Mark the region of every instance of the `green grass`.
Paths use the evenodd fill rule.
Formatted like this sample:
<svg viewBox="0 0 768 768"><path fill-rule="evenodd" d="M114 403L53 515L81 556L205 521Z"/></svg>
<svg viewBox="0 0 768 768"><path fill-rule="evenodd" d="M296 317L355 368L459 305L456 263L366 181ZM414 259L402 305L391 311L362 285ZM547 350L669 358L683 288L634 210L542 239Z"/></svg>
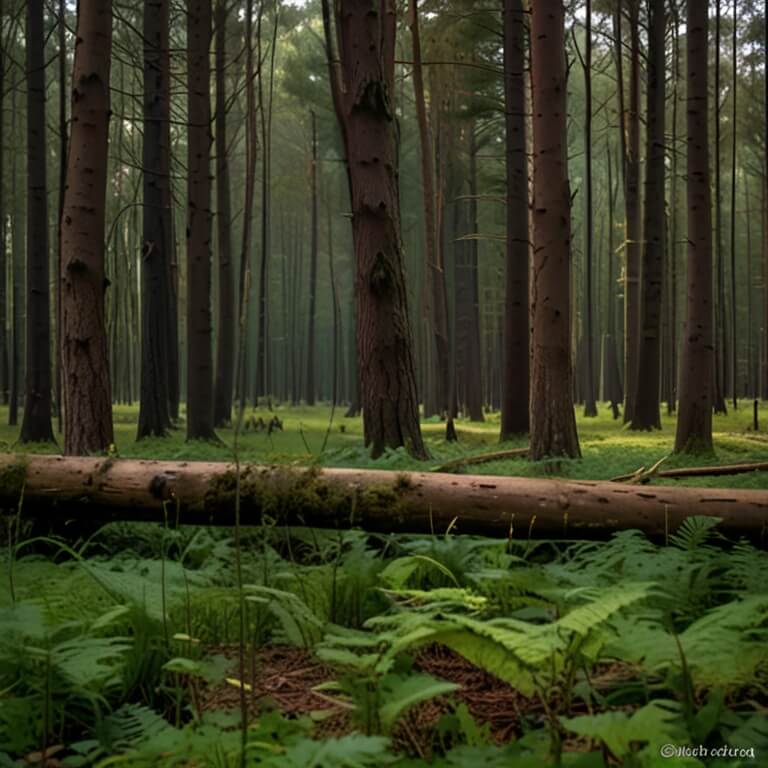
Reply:
<svg viewBox="0 0 768 768"><path fill-rule="evenodd" d="M362 419L343 417L343 409L337 409L325 451L321 452L330 417L329 406L310 407L277 407L275 411L284 423L284 431L271 434L250 432L242 435L240 441L240 458L252 462L309 464L427 470L458 457L526 445L524 438L498 446L499 414L489 414L484 424L458 420L459 443L451 444L444 440L444 424L434 420L423 421L422 427L431 459L426 462L416 462L402 450L390 452L376 461L372 460L363 446ZM577 420L583 456L582 460L561 462L557 475L577 479L607 479L653 465L666 455L665 468L719 463L768 461L768 404L762 403L760 411L761 433L751 432L752 404L744 400L738 410L714 417L715 456L704 458L671 455L675 428L674 418L663 414L661 431L637 433L627 430L620 420L614 421L606 404L602 404L598 418L585 419L577 410ZM138 406L114 406L115 444L120 457L189 460L230 460L232 456L233 430L217 430L222 444L186 442L183 424L167 438L135 441ZM768 488L768 471L742 475L669 481L674 483L721 487ZM516 459L473 466L471 472L525 476L551 475L550 469L521 459ZM17 443L18 428L7 426L7 409L0 406L0 450L58 452L59 448L50 446L22 446ZM267 419L268 411L262 408L257 414Z"/></svg>

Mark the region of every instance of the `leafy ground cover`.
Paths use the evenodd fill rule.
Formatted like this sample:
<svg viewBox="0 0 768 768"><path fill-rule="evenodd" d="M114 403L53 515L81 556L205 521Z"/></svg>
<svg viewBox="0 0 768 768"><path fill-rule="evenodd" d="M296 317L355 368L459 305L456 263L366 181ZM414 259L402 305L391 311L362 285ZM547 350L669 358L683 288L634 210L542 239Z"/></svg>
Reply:
<svg viewBox="0 0 768 768"><path fill-rule="evenodd" d="M499 445L499 414L487 414L484 424L458 420L459 443L449 443L444 440L444 425L437 419L424 421L422 426L431 458L425 462L415 461L402 450L391 451L373 462L362 445L362 422L360 418L345 418L338 408L329 431L331 409L327 406L305 407L277 407L273 410L283 422L284 430L271 433L248 431L241 436L239 453L242 461L379 468L401 470L429 470L453 459L501 449L526 446L525 438ZM560 462L558 472L562 476L581 479L606 479L633 472L641 467L649 468L666 456L665 468L708 464L768 461L768 403L762 403L759 414L760 432L752 431L752 404L743 400L738 410L714 417L715 455L710 457L671 456L674 439L674 418L663 413L662 430L653 432L631 432L618 420L612 420L608 404L602 404L597 418L584 418L578 411L577 418L583 456L581 460ZM222 444L186 443L183 427L166 438L135 441L138 410L132 406L116 406L114 410L116 451L122 457L192 460L232 460L232 429L217 430ZM552 475L551 467L533 464L524 459L509 459L471 467L472 473L511 474L523 476ZM673 480L675 484L752 488L768 488L768 473L762 472L744 475ZM17 443L18 428L7 427L7 409L0 407L0 450L24 450L42 452L58 452L53 446L22 446ZM268 421L271 414L265 407L248 413Z"/></svg>
<svg viewBox="0 0 768 768"><path fill-rule="evenodd" d="M625 532L604 543L501 542L469 537L392 537L278 528L246 531L239 551L229 530L112 524L75 548L39 540L11 548L0 565L0 766L41 764L46 743L48 765L205 766L434 766L757 766L768 760L768 554L745 543L719 541L712 520L692 518L666 546L654 546L638 533ZM661 756L673 749L707 748L710 757Z"/></svg>

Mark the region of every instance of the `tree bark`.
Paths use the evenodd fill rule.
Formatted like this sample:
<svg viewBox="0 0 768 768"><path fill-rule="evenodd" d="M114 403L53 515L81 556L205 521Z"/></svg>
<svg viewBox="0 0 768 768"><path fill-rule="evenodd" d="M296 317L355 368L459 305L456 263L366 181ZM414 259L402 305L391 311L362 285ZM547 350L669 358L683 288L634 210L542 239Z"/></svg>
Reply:
<svg viewBox="0 0 768 768"><path fill-rule="evenodd" d="M639 356L639 369L643 374L636 379L636 394L630 429L635 430L661 429L660 400L662 308L666 239L665 211L665 100L666 61L665 52L665 0L649 0L649 35L646 140L646 165L641 310L641 330Z"/></svg>
<svg viewBox="0 0 768 768"><path fill-rule="evenodd" d="M211 0L190 0L187 13L189 122L188 129L187 291L187 439L211 440L216 438L213 423L213 376L211 312L211 245L212 233L210 164L211 132L210 82Z"/></svg>
<svg viewBox="0 0 768 768"><path fill-rule="evenodd" d="M56 335L54 343L55 367L55 380L57 427L59 433L63 433L63 405L62 382L61 339L61 268L62 263L61 240L61 224L63 212L68 154L67 89L67 51L66 0L59 0L58 11L58 38L59 48L58 55L59 115L59 180L57 222L57 239L55 261L55 329Z"/></svg>
<svg viewBox="0 0 768 768"><path fill-rule="evenodd" d="M267 515L271 523L343 529L355 526L372 532L401 533L460 533L523 540L534 538L606 538L621 530L638 529L662 541L693 514L721 517L719 529L724 535L745 536L764 544L768 499L763 491L725 489L634 486L616 483L420 473L397 473L375 470L270 467L246 465L240 469L240 517L243 524L258 525ZM0 455L0 509L16 513L23 487L25 516L34 515L49 520L72 518L163 521L167 504L182 524L233 525L234 517L236 472L232 464L203 462L178 462Z"/></svg>
<svg viewBox="0 0 768 768"><path fill-rule="evenodd" d="M529 289L529 264L530 258L529 225L528 152L525 83L525 17L522 0L503 0L505 127L506 149L506 279L504 312L503 378L501 412L501 439L505 440L516 434L526 434L529 430L529 374L530 360Z"/></svg>
<svg viewBox="0 0 768 768"><path fill-rule="evenodd" d="M5 147L0 142L0 404L9 405L10 362L9 353L9 338L7 322L9 305L7 277L8 273L7 261L6 214L5 208L6 200L4 193ZM5 91L5 41L0 38L0 114L3 114ZM0 20L4 14L4 1L0 0Z"/></svg>
<svg viewBox="0 0 768 768"><path fill-rule="evenodd" d="M681 352L680 397L675 446L675 452L712 452L712 417L714 366L713 344L711 199L709 165L708 118L708 52L707 47L708 3L703 0L688 0L687 49L687 131L688 137L687 170L688 240L686 317L685 332Z"/></svg>
<svg viewBox="0 0 768 768"><path fill-rule="evenodd" d="M438 248L437 235L437 218L435 208L435 176L433 148L427 116L421 56L421 46L418 13L418 0L409 0L409 24L412 38L414 95L419 133L423 208L424 214L427 291L430 296L431 324L436 359L434 378L435 399L440 416L447 417L449 408L447 380L450 363L447 310L447 296L443 250Z"/></svg>
<svg viewBox="0 0 768 768"><path fill-rule="evenodd" d="M763 334L762 338L763 360L761 390L763 399L768 401L768 77L764 77L764 156L763 199L764 216L762 246L763 268ZM768 73L768 0L764 2L763 54L765 70Z"/></svg>
<svg viewBox="0 0 768 768"><path fill-rule="evenodd" d="M170 148L166 122L170 107L169 0L147 0L144 6L144 112L143 179L142 288L140 404L137 438L166 435L171 425L168 367L171 343L169 333L170 255L166 249L171 236L166 230L168 222L166 207L170 199Z"/></svg>
<svg viewBox="0 0 768 768"><path fill-rule="evenodd" d="M533 212L534 244L531 307L532 343L530 412L531 442L530 458L535 461L550 456L580 456L573 403L573 374L571 360L570 284L571 258L570 196L567 161L567 97L564 46L564 11L560 1L533 5L531 38L533 83L534 201Z"/></svg>
<svg viewBox="0 0 768 768"><path fill-rule="evenodd" d="M419 410L401 239L395 116L393 107L396 16L393 0L341 0L338 10L337 26L340 69L330 65L334 103L344 142L352 208L354 245L356 258L357 337L361 403L364 417L364 440L374 456L380 456L386 448L406 447L415 457L426 456L419 424ZM323 0L326 37L330 36L329 0Z"/></svg>
<svg viewBox="0 0 768 768"><path fill-rule="evenodd" d="M232 255L232 232L229 163L227 137L227 94L226 89L227 43L227 0L217 0L215 12L216 44L215 56L216 86L215 138L216 146L216 204L218 283L218 312L216 328L216 364L214 394L214 426L226 426L231 422L234 379L236 326L236 308L234 282L234 267Z"/></svg>
<svg viewBox="0 0 768 768"><path fill-rule="evenodd" d="M640 242L641 235L640 220L641 211L640 198L640 55L639 0L627 0L630 26L630 58L629 103L626 130L627 134L625 164L625 209L626 213L625 258L625 401L624 422L630 422L634 413L634 400L637 389L640 325Z"/></svg>
<svg viewBox="0 0 768 768"><path fill-rule="evenodd" d="M73 77L72 124L62 227L62 362L64 382L64 446L66 454L85 454L107 449L113 442L110 384L104 311L105 279L104 238L110 96L109 92L112 24L112 1L80 0Z"/></svg>
<svg viewBox="0 0 768 768"><path fill-rule="evenodd" d="M51 415L52 400L49 254L46 159L45 70L43 0L32 0L27 3L26 24L27 106L27 287L26 295L27 321L25 400L20 438L21 442L54 442Z"/></svg>

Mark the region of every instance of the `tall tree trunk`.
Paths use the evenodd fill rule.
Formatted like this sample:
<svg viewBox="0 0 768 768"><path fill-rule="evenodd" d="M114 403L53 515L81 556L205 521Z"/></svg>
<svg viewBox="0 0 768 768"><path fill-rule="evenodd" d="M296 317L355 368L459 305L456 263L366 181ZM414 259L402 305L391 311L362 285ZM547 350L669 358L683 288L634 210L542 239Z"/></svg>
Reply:
<svg viewBox="0 0 768 768"><path fill-rule="evenodd" d="M614 237L615 225L615 204L618 191L618 181L614 187L612 155L610 145L607 150L608 196L608 266L607 271L608 293L607 318L606 317L607 332L604 339L603 364L605 387L605 397L610 401L613 418L618 419L620 415L620 405L623 400L623 395L621 388L618 354L616 348L617 329L616 325L617 305L618 301L614 273L615 241Z"/></svg>
<svg viewBox="0 0 768 768"><path fill-rule="evenodd" d="M505 249L506 275L504 309L503 375L501 409L501 439L505 440L516 434L526 434L529 429L529 360L530 348L529 303L529 215L528 160L525 81L525 17L522 0L503 0L505 125L506 153L506 244Z"/></svg>
<svg viewBox="0 0 768 768"><path fill-rule="evenodd" d="M11 373L8 424L15 427L18 423L18 412L23 369L24 329L25 319L23 310L25 277L25 223L26 214L23 195L14 195L11 212L12 260L12 306L11 353ZM14 146L21 146L23 140L21 123L22 111L17 108L17 98L18 86L23 73L19 73L11 93L11 119L13 128ZM17 152L13 152L11 158L11 176L13 188L22 189L24 185Z"/></svg>
<svg viewBox="0 0 768 768"><path fill-rule="evenodd" d="M763 399L768 401L768 77L764 77L764 152L763 201L763 231L762 246L763 268L763 334L762 339L763 363L761 389ZM763 54L765 71L768 72L768 0L764 2Z"/></svg>
<svg viewBox="0 0 768 768"><path fill-rule="evenodd" d="M534 169L533 206L534 239L531 308L532 340L530 415L530 459L537 460L550 456L578 457L580 453L573 404L573 376L570 351L571 339L570 316L570 275L571 267L570 194L567 161L567 94L564 46L564 10L560 1L532 6L531 56L532 61Z"/></svg>
<svg viewBox="0 0 768 768"><path fill-rule="evenodd" d="M708 3L703 0L688 0L687 39L687 124L688 143L687 160L688 248L686 316L685 332L681 352L680 397L675 446L675 452L708 452L712 451L713 347L711 198L709 164L708 115Z"/></svg>
<svg viewBox="0 0 768 768"><path fill-rule="evenodd" d="M593 283L594 233L593 216L592 131L592 5L591 0L586 0L586 35L584 65L585 92L585 266L584 320L583 333L584 361L584 417L597 417L594 356Z"/></svg>
<svg viewBox="0 0 768 768"><path fill-rule="evenodd" d="M218 312L216 348L217 352L214 395L214 422L216 426L227 426L231 420L235 357L236 321L236 308L234 288L234 268L232 256L230 182L227 136L226 49L228 12L226 0L217 0L215 12L216 46L215 58L216 76L216 111L215 115L217 231L218 293Z"/></svg>
<svg viewBox="0 0 768 768"><path fill-rule="evenodd" d="M211 0L192 0L188 3L187 30L189 52L188 71L189 124L188 129L188 209L187 232L187 439L215 439L213 420L213 381L211 307L211 244L212 234L210 165L211 131L210 82Z"/></svg>
<svg viewBox="0 0 768 768"><path fill-rule="evenodd" d="M143 186L142 277L140 404L137 438L165 435L171 425L169 382L167 371L171 343L167 314L171 313L168 301L170 290L170 253L166 250L170 235L166 230L168 219L165 208L170 198L170 147L167 141L166 121L169 109L170 90L169 51L170 0L147 0L144 5L144 107Z"/></svg>
<svg viewBox="0 0 768 768"><path fill-rule="evenodd" d="M80 0L78 16L73 83L71 145L69 153L62 228L62 366L63 370L65 454L85 454L106 450L113 442L111 398L104 309L105 279L104 238L110 99L109 93L112 25L112 0Z"/></svg>
<svg viewBox="0 0 768 768"><path fill-rule="evenodd" d="M440 415L450 419L448 404L447 379L450 362L447 310L447 296L443 250L438 248L437 235L437 220L435 208L435 175L433 147L427 118L425 93L421 57L421 48L418 13L418 0L409 0L409 23L412 37L414 94L419 131L423 209L424 213L426 269L427 287L431 312L431 331L433 336L436 359L434 382L436 402Z"/></svg>
<svg viewBox="0 0 768 768"><path fill-rule="evenodd" d="M737 391L738 359L737 346L738 337L736 295L736 214L737 158L737 116L738 54L737 46L738 40L738 9L737 4L734 0L733 9L732 54L732 104L731 127L732 148L731 159L731 219L730 224L731 310L731 361L732 401L734 409L738 408Z"/></svg>
<svg viewBox="0 0 768 768"><path fill-rule="evenodd" d="M345 145L353 221L353 235L356 263L357 336L361 402L364 416L364 441L376 457L386 449L404 446L416 457L427 456L419 426L419 410L401 239L395 116L393 107L396 12L393 0L382 0L374 6L370 0L340 0L336 21L340 67L330 65L333 100ZM328 0L322 0L326 39L330 40L330 13ZM327 45L328 59L333 62L333 53Z"/></svg>
<svg viewBox="0 0 768 768"><path fill-rule="evenodd" d="M27 330L25 399L20 442L54 442L51 420L51 346L48 221L46 160L45 69L43 0L31 0L27 3L26 26L27 99L27 302Z"/></svg>
<svg viewBox="0 0 768 768"><path fill-rule="evenodd" d="M637 389L640 325L640 240L641 236L640 171L640 55L639 0L627 0L630 29L630 60L629 101L626 130L627 138L625 150L625 208L626 212L625 239L625 401L624 421L630 422L634 414L634 402Z"/></svg>
<svg viewBox="0 0 768 768"><path fill-rule="evenodd" d="M311 200L309 289L307 347L307 357L305 401L310 406L314 405L316 396L315 365L317 288L318 235L317 164L317 141L316 120L315 111L311 111L311 150L310 173L310 190Z"/></svg>
<svg viewBox="0 0 768 768"><path fill-rule="evenodd" d="M665 228L665 109L666 105L665 8L665 0L649 0L649 35L646 140L646 165L641 310L641 331L639 355L639 369L643 375L637 377L635 403L630 428L634 430L661 429L660 400L662 307L666 239Z"/></svg>
<svg viewBox="0 0 768 768"><path fill-rule="evenodd" d="M59 184L57 226L57 239L55 263L55 340L54 345L57 428L59 433L63 433L61 337L61 223L63 211L68 155L67 91L66 8L66 0L59 0L58 13L58 40L59 46L58 59L59 95Z"/></svg>
<svg viewBox="0 0 768 768"><path fill-rule="evenodd" d="M720 50L721 30L721 0L716 0L715 29L714 105L715 111L714 125L715 130L715 265L717 290L715 300L715 334L714 338L715 352L713 406L715 413L727 413L725 394L727 383L726 316L724 263L722 233L721 147L720 102L720 68L721 54Z"/></svg>
<svg viewBox="0 0 768 768"><path fill-rule="evenodd" d="M0 404L7 405L9 401L10 364L9 355L9 339L7 322L9 309L7 277L8 273L6 239L6 219L4 187L5 153L4 143L0 142ZM0 38L0 115L4 114L5 80L5 40ZM5 3L0 0L0 21L4 16Z"/></svg>

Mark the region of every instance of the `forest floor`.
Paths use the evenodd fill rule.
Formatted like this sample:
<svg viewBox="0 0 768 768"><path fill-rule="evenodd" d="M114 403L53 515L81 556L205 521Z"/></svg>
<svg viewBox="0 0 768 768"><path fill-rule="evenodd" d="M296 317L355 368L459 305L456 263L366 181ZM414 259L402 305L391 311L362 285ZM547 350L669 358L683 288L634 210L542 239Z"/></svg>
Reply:
<svg viewBox="0 0 768 768"><path fill-rule="evenodd" d="M329 430L331 410L328 406L302 407L276 406L273 411L263 408L248 411L246 417L262 418L267 423L274 414L282 421L283 430L270 433L248 430L239 439L239 454L242 461L261 463L321 464L325 466L430 471L452 460L505 449L526 447L526 438L499 444L499 413L487 414L484 423L457 420L458 443L447 443L444 438L444 424L436 419L422 421L422 428L431 459L424 462L415 461L402 450L392 451L373 461L362 445L362 418L344 418L344 408L337 408ZM752 431L752 402L742 401L739 408L713 418L715 455L707 457L674 456L675 419L663 410L661 431L631 432L621 421L612 419L608 404L602 403L597 418L586 418L577 410L577 421L583 459L559 462L559 475L566 478L603 480L635 472L642 467L648 469L664 458L663 469L680 467L768 461L768 403L762 403L759 412L760 432ZM121 457L184 460L228 461L232 459L233 429L218 429L221 444L186 442L183 424L167 438L135 441L138 406L114 406L115 449ZM669 480L658 478L654 482L717 487L768 488L768 472L754 472L732 476L698 477ZM494 474L524 476L552 476L551 467L528 462L524 457L471 465L472 474ZM18 445L18 428L7 426L7 408L0 407L0 451L59 452L54 445Z"/></svg>

